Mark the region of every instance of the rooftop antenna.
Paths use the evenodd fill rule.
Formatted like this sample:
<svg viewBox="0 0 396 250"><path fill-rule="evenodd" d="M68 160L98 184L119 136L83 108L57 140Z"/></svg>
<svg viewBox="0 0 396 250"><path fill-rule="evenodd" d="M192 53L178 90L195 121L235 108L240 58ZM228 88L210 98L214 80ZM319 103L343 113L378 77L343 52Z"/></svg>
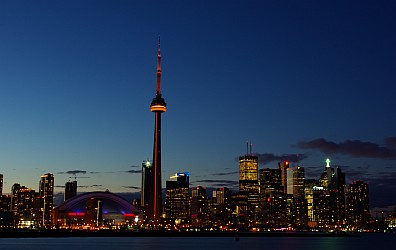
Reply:
<svg viewBox="0 0 396 250"><path fill-rule="evenodd" d="M252 142L250 142L250 155L252 156L253 155L252 152Z"/></svg>
<svg viewBox="0 0 396 250"><path fill-rule="evenodd" d="M247 139L246 141L246 155L250 154L249 153L249 144Z"/></svg>

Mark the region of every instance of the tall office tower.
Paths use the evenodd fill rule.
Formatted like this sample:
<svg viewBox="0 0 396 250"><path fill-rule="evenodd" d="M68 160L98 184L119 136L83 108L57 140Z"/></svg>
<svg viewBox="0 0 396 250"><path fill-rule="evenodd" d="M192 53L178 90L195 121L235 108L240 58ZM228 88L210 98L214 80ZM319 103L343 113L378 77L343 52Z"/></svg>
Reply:
<svg viewBox="0 0 396 250"><path fill-rule="evenodd" d="M294 180L293 176L293 172L294 172L292 168L288 168L287 170L286 168L286 175L287 177L286 186L287 184L286 189L286 193L289 194L293 195Z"/></svg>
<svg viewBox="0 0 396 250"><path fill-rule="evenodd" d="M151 181L151 186L150 199L149 206L147 210L148 219L155 223L161 219L162 209L162 196L161 173L161 114L166 111L166 105L165 101L162 97L161 90L161 61L160 44L159 40L158 47L158 60L157 69L156 96L152 101L150 106L151 112L155 113L154 143L153 152L153 170Z"/></svg>
<svg viewBox="0 0 396 250"><path fill-rule="evenodd" d="M34 209L36 194L37 193L33 190L24 186L20 186L20 184L14 184L12 187L12 209L14 220L14 227L20 227L22 228L34 226L36 219L37 221L36 214L34 213Z"/></svg>
<svg viewBox="0 0 396 250"><path fill-rule="evenodd" d="M71 198L76 196L77 194L77 181L75 180L73 181L69 181L65 183L65 187L64 200L65 201Z"/></svg>
<svg viewBox="0 0 396 250"><path fill-rule="evenodd" d="M321 218L330 218L328 224L333 225L343 225L345 222L345 175L339 167L334 168L330 166L330 159L326 159L326 166L319 180L319 186L323 187L326 192L321 196L321 204L329 207L321 207L321 213L328 211L329 214L322 214Z"/></svg>
<svg viewBox="0 0 396 250"><path fill-rule="evenodd" d="M304 197L305 181L305 172L303 167L299 166L298 166L294 169L293 170L293 195L296 196Z"/></svg>
<svg viewBox="0 0 396 250"><path fill-rule="evenodd" d="M173 221L180 220L186 220L189 216L189 200L190 202L189 193L189 175L188 171L183 173L178 173L170 177L172 181L166 181L166 192L165 211L165 215L166 219Z"/></svg>
<svg viewBox="0 0 396 250"><path fill-rule="evenodd" d="M315 218L316 213L315 206L316 205L317 207L317 200L313 199L315 198L314 193L315 193L314 188L316 188L320 185L316 179L306 179L305 182L305 187L304 192L305 198L307 201L307 211L308 221L308 225L312 227L315 227L316 225L315 221L317 221L317 218Z"/></svg>
<svg viewBox="0 0 396 250"><path fill-rule="evenodd" d="M39 186L39 195L41 199L41 203L40 208L41 212L40 217L41 221L39 224L45 227L50 227L52 220L53 201L54 183L54 175L50 173L46 173L48 174L43 174L40 179Z"/></svg>
<svg viewBox="0 0 396 250"><path fill-rule="evenodd" d="M284 192L286 195L287 191L287 170L289 167L289 161L285 160L286 161L280 162L278 164L279 169L281 172L281 185L282 185L284 189Z"/></svg>
<svg viewBox="0 0 396 250"><path fill-rule="evenodd" d="M349 225L355 228L361 228L365 226L369 223L370 219L369 200L369 188L368 184L361 181L356 181L349 185L347 189L347 221Z"/></svg>
<svg viewBox="0 0 396 250"><path fill-rule="evenodd" d="M205 226L208 221L208 202L207 197L206 188L205 188L201 186L197 186L196 188L192 188L191 201L191 214L192 224L195 226Z"/></svg>
<svg viewBox="0 0 396 250"><path fill-rule="evenodd" d="M141 190L141 203L140 205L144 213L145 217L147 216L147 209L149 205L151 188L152 171L153 170L152 165L152 164L148 159L147 161L143 161L142 166L142 171Z"/></svg>
<svg viewBox="0 0 396 250"><path fill-rule="evenodd" d="M215 217L220 220L223 224L228 224L228 223L231 218L232 210L232 203L231 205L232 199L232 191L226 187L222 187L224 188L218 188L214 191L213 192L213 197L215 200L215 204L216 210Z"/></svg>
<svg viewBox="0 0 396 250"><path fill-rule="evenodd" d="M260 169L259 171L260 189L260 193L269 195L272 192L283 193L284 189L281 183L281 171L278 169L271 169L267 168L265 169Z"/></svg>
<svg viewBox="0 0 396 250"><path fill-rule="evenodd" d="M247 201L248 205L254 206L258 205L259 201L259 192L258 169L258 157L252 154L250 148L250 155L248 152L243 156L239 156L239 193L247 195Z"/></svg>

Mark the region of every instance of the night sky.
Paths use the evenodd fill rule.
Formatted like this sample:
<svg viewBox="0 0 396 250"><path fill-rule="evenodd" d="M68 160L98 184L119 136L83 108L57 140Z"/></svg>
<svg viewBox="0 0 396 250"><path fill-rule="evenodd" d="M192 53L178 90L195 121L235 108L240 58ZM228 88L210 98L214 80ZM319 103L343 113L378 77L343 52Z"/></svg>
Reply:
<svg viewBox="0 0 396 250"><path fill-rule="evenodd" d="M79 192L108 189L113 192L139 192L142 160L152 159L154 116L148 108L155 94L157 41L161 35L162 69L162 93L167 103L167 111L162 117L162 164L163 186L169 176L179 171L189 171L191 186L219 187L226 186L236 190L239 175L238 156L246 154L246 141L251 141L253 153L259 156L260 168L277 168L277 162L287 159L306 168L306 178L318 178L325 165L325 158L330 157L332 166L340 166L349 181L362 180L370 184L371 208L384 208L396 204L396 1L201 1L9 1L5 0L0 3L0 171L4 176L4 193L9 193L16 182L37 190L40 175L49 172L55 175L56 192L62 192L65 181L78 176Z"/></svg>

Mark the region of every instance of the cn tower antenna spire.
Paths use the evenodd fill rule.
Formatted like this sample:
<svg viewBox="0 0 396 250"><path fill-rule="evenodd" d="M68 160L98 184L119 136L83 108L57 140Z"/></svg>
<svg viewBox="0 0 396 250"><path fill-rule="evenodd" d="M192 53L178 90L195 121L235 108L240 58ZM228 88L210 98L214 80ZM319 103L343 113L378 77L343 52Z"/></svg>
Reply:
<svg viewBox="0 0 396 250"><path fill-rule="evenodd" d="M158 57L157 70L156 75L157 73L157 82L156 95L157 97L161 97L161 72L162 74L161 67L161 59L160 42L160 36L158 39Z"/></svg>

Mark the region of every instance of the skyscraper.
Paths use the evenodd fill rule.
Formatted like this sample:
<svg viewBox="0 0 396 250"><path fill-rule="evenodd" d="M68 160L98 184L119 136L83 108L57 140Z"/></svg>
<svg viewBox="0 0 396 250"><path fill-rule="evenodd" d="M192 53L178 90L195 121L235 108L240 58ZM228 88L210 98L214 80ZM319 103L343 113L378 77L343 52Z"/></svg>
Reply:
<svg viewBox="0 0 396 250"><path fill-rule="evenodd" d="M142 171L141 190L141 203L140 205L144 212L147 217L147 209L149 205L151 189L152 169L152 164L148 159L147 161L143 161L142 166Z"/></svg>
<svg viewBox="0 0 396 250"><path fill-rule="evenodd" d="M368 184L362 181L354 181L347 189L347 220L349 225L356 228L360 228L365 226L369 223L370 219L369 200L369 189Z"/></svg>
<svg viewBox="0 0 396 250"><path fill-rule="evenodd" d="M188 171L183 173L177 173L173 176L170 177L172 181L166 181L166 195L165 210L165 214L166 218L171 220L171 221L187 219L189 216L189 175Z"/></svg>
<svg viewBox="0 0 396 250"><path fill-rule="evenodd" d="M147 219L155 222L160 220L162 212L162 195L161 172L161 114L166 111L166 105L165 101L162 97L161 90L161 62L160 43L159 39L158 46L158 57L157 69L156 76L157 74L156 89L156 96L152 101L150 106L151 112L155 113L154 143L153 150L153 171L151 180L151 184L150 201L149 206L147 210Z"/></svg>
<svg viewBox="0 0 396 250"><path fill-rule="evenodd" d="M75 180L73 181L68 181L65 185L64 201L65 201L71 198L76 196L77 194L77 181Z"/></svg>
<svg viewBox="0 0 396 250"><path fill-rule="evenodd" d="M41 211L40 217L41 221L40 224L45 227L49 227L52 222L53 199L54 183L54 175L50 173L48 173L41 176L39 184L39 194L41 201L40 209Z"/></svg>
<svg viewBox="0 0 396 250"><path fill-rule="evenodd" d="M207 221L208 221L208 202L207 197L206 188L205 188L201 186L197 186L196 188L192 188L191 199L191 212L192 224L195 226L204 226Z"/></svg>

